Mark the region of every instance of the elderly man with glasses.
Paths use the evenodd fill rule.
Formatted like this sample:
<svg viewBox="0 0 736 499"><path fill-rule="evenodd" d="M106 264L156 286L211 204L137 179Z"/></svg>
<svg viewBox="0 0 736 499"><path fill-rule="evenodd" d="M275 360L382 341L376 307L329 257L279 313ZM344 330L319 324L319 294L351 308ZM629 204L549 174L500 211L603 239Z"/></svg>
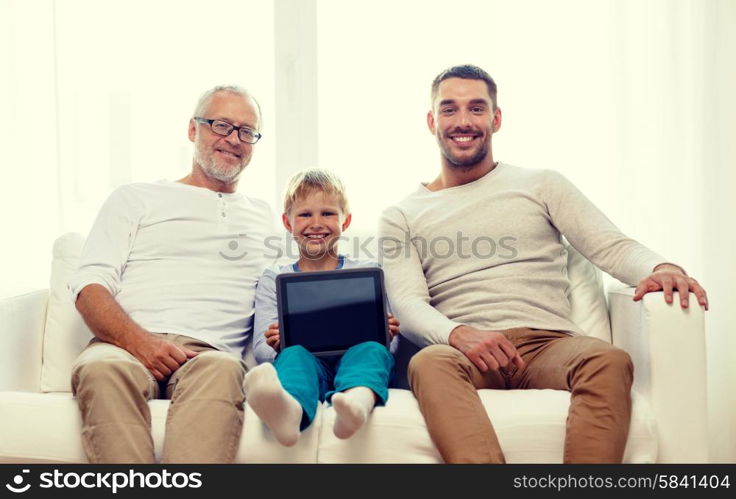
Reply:
<svg viewBox="0 0 736 499"><path fill-rule="evenodd" d="M215 87L201 97L189 125L188 135L195 148L191 173L176 182L137 183L118 187L105 202L88 237L78 270L68 284L77 308L95 336L77 360L72 373L72 386L83 418L82 442L90 463L153 463L155 459L148 400L163 397L171 400L161 461L166 462L233 462L238 448L242 429L244 397L242 383L246 368L242 361L243 350L251 331L256 278L267 264L265 242L271 231L269 205L236 192L240 174L250 161L255 143L260 139L261 112L255 98L239 87Z"/></svg>

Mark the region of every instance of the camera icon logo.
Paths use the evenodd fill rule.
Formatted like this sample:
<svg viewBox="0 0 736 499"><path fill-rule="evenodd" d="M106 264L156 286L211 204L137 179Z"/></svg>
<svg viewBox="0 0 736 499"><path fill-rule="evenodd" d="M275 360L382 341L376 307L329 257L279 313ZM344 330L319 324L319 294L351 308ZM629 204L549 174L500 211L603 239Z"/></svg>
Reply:
<svg viewBox="0 0 736 499"><path fill-rule="evenodd" d="M14 493L23 493L29 490L31 486L30 484L23 485L24 481L24 477L21 473L14 476L12 481L14 485L7 483L6 486L7 489ZM23 469L22 473L28 473L31 471L28 469Z"/></svg>
<svg viewBox="0 0 736 499"><path fill-rule="evenodd" d="M241 246L244 246L243 241L247 236L246 234L237 234L237 235L232 237L232 238L227 245L227 252L220 251L219 254L223 259L230 261L237 261L243 258L248 255L248 251L243 248L241 250ZM242 241L238 241L239 238Z"/></svg>

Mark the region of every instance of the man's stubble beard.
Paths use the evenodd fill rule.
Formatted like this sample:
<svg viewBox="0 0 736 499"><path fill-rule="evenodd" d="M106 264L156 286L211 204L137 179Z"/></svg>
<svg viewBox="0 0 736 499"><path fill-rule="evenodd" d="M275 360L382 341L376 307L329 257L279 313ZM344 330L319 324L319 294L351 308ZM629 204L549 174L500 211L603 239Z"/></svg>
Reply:
<svg viewBox="0 0 736 499"><path fill-rule="evenodd" d="M467 170L471 168L475 165L481 162L488 156L490 149L490 140L486 140L480 147L475 154L467 159L459 159L453 156L449 148L445 146L445 142L438 137L438 141L442 155L447 161L450 167L461 170ZM448 143L453 139L447 138Z"/></svg>

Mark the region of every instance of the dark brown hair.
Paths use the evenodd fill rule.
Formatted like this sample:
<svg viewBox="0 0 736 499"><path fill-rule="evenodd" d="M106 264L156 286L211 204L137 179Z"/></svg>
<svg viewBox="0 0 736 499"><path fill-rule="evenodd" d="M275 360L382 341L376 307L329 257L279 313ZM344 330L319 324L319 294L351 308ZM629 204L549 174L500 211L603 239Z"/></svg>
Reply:
<svg viewBox="0 0 736 499"><path fill-rule="evenodd" d="M441 72L433 81L431 91L431 101L433 106L438 93L439 86L441 82L447 79L452 78L470 79L481 80L485 82L490 96L492 100L494 111L497 107L497 87L495 81L486 71L479 67L472 65L460 65L448 68Z"/></svg>

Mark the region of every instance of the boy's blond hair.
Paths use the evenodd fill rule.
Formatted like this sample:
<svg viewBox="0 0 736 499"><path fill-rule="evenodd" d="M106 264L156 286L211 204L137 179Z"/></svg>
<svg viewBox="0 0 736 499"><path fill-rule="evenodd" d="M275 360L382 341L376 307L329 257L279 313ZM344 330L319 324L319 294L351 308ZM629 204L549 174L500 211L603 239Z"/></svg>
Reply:
<svg viewBox="0 0 736 499"><path fill-rule="evenodd" d="M338 176L329 170L318 168L311 168L300 171L292 177L287 186L284 197L284 213L289 214L293 205L297 200L306 196L314 192L320 192L327 194L336 196L344 216L349 213L349 208L344 185Z"/></svg>

